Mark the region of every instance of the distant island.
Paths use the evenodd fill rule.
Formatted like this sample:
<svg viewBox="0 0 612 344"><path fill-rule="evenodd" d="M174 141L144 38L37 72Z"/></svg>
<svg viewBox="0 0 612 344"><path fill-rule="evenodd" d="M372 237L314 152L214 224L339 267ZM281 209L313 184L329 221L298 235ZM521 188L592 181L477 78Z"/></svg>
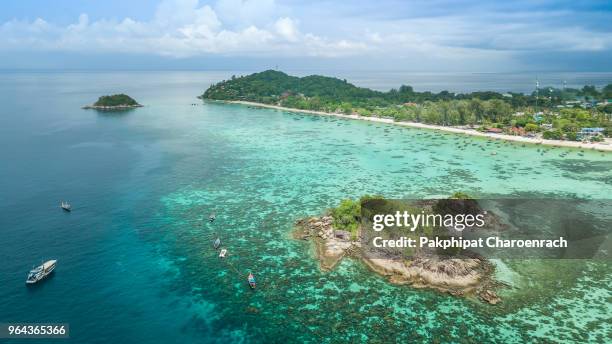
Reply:
<svg viewBox="0 0 612 344"><path fill-rule="evenodd" d="M355 86L345 80L317 75L302 77L291 76L279 71L268 70L263 72L232 78L210 86L199 98L206 100L215 100L235 102L251 105L294 110L318 114L330 114L346 117L395 122L407 125L458 132L467 134L502 138L517 141L612 150L606 138L612 137L612 83L600 89L593 86L585 86L581 89L545 87L537 89L531 94L509 92L501 93L489 91L466 93L455 93L444 91L438 93L414 91L412 87L403 85L397 89L383 92ZM591 143L587 147L581 143Z"/></svg>
<svg viewBox="0 0 612 344"><path fill-rule="evenodd" d="M137 102L132 98L125 94L116 94L112 95L101 96L93 105L84 106L83 109L110 110L123 110L135 108L143 106Z"/></svg>

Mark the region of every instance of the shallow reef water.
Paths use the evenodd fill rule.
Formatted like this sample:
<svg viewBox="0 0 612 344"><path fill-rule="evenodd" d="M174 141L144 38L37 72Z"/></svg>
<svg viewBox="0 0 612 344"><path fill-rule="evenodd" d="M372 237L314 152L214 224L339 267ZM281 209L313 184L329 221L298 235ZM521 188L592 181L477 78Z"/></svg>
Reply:
<svg viewBox="0 0 612 344"><path fill-rule="evenodd" d="M0 98L8 112L0 120L1 159L12 163L0 166L1 188L7 193L0 202L0 224L5 242L0 254L7 263L0 266L0 321L69 321L72 341L81 343L130 342L266 343L277 342L340 343L433 342L607 342L610 335L612 267L603 260L503 260L498 272L510 286L499 291L504 301L494 307L477 300L390 284L358 262L347 258L332 272L321 272L308 242L291 239L292 224L300 217L320 214L340 200L372 193L394 198L445 197L458 190L476 196L547 198L609 198L612 193L612 155L594 151L540 147L383 124L216 103L194 103L194 97L222 76L186 73L118 75L68 73L64 74L13 74L0 78ZM99 95L119 88L146 106L118 117L79 109ZM60 260L56 275L36 290L24 290L23 277L30 265L49 255ZM68 198L75 206L71 215L58 212L57 201ZM221 260L211 244L217 236L229 253ZM248 271L257 275L257 290L249 290L246 281ZM207 221L211 212L217 213L215 222Z"/></svg>

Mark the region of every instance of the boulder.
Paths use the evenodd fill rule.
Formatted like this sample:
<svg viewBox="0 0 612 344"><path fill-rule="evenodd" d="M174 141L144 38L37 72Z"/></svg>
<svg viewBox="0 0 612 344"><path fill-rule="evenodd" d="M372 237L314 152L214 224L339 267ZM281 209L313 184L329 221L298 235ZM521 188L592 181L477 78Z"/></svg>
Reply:
<svg viewBox="0 0 612 344"><path fill-rule="evenodd" d="M494 305L500 302L501 300L496 294L496 293L488 289L485 290L484 290L480 293L480 297L485 301L493 305Z"/></svg>

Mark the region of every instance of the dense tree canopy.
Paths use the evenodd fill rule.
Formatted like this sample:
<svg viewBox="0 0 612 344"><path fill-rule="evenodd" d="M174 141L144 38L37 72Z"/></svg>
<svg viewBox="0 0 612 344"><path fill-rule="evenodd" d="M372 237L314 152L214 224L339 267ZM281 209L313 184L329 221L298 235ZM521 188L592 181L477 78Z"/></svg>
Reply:
<svg viewBox="0 0 612 344"><path fill-rule="evenodd" d="M200 98L219 100L239 100L278 105L291 108L385 117L403 121L411 121L442 125L470 125L483 127L496 127L512 133L539 132L543 123L552 125L560 131L550 135L574 138L581 127L594 126L606 128L606 133L611 133L610 116L612 108L609 104L592 108L593 102L612 98L612 84L608 85L600 90L593 86L586 86L580 89L545 87L529 95L518 93L501 93L489 91L460 94L444 91L437 93L427 92L417 92L410 86L403 85L397 89L382 92L356 86L340 79L316 75L301 77L290 76L280 71L268 70L263 72L237 77L211 85ZM558 106L565 107L568 101L575 101L582 100L556 113ZM592 107L587 110L579 106L586 104Z"/></svg>
<svg viewBox="0 0 612 344"><path fill-rule="evenodd" d="M134 99L129 96L125 94L117 94L113 95L102 96L92 105L97 106L105 106L109 107L114 106L135 106L139 105Z"/></svg>

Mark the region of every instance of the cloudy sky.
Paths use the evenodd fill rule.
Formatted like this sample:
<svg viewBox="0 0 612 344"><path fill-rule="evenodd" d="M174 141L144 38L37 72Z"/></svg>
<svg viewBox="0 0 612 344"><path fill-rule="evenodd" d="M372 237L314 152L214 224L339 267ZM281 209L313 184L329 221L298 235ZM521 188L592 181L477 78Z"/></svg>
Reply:
<svg viewBox="0 0 612 344"><path fill-rule="evenodd" d="M277 65L282 68L338 68L372 70L445 71L489 72L549 70L578 71L612 71L612 2L608 1L464 1L442 0L415 1L381 0L374 1L228 0L207 1L201 0L122 1L116 0L20 0L0 3L0 68L191 69L258 69Z"/></svg>

